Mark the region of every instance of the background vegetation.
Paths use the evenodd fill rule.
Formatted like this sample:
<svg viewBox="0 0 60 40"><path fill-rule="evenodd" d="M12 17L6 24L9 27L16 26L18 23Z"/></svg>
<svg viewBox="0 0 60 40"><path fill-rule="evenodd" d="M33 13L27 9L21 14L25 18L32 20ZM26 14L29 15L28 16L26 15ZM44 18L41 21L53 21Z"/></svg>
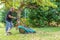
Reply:
<svg viewBox="0 0 60 40"><path fill-rule="evenodd" d="M2 7L0 9L1 10L0 13L0 22L5 22L5 18L7 13L10 7L11 9L12 5L15 9L19 9L20 5L21 7L21 2L25 4L24 7L23 11L22 12L22 18L26 18L28 20L24 23L26 23L26 25L35 26L35 27L40 26L38 27L51 26L59 26L60 24L60 4L59 6L60 2L59 0L0 0L0 4ZM17 14L12 14L15 15ZM15 22L15 21L14 20L14 22Z"/></svg>

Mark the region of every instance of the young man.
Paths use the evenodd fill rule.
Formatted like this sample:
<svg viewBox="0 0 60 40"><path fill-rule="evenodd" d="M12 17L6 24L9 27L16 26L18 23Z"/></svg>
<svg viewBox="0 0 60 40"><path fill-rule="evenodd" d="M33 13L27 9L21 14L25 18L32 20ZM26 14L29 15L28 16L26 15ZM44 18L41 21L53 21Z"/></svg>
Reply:
<svg viewBox="0 0 60 40"><path fill-rule="evenodd" d="M9 12L7 13L6 20L6 35L10 35L11 34L10 30L11 30L13 24L12 23L12 19L15 19L17 17L13 17L12 14L14 10L14 8L10 8Z"/></svg>

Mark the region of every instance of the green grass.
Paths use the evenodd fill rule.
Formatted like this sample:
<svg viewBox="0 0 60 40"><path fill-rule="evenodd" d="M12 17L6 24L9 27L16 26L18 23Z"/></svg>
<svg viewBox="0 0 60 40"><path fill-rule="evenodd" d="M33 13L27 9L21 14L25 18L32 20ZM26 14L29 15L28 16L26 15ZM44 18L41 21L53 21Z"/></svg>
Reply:
<svg viewBox="0 0 60 40"><path fill-rule="evenodd" d="M0 40L60 40L60 27L46 27L42 28L34 28L34 31L35 29L37 33L33 34L20 34L17 29L16 31L14 27L11 31L12 33L12 35L8 36L5 35L5 28L0 28Z"/></svg>

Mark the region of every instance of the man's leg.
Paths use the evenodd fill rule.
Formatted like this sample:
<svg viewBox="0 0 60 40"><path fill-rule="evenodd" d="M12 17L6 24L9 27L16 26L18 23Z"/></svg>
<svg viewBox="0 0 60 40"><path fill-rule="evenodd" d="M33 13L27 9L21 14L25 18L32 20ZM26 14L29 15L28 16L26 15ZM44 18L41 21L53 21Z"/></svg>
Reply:
<svg viewBox="0 0 60 40"><path fill-rule="evenodd" d="M13 24L14 23L10 22L10 26L8 31L10 31L12 28Z"/></svg>
<svg viewBox="0 0 60 40"><path fill-rule="evenodd" d="M7 21L6 22L6 32L8 36L10 32L10 31L12 27L12 23Z"/></svg>
<svg viewBox="0 0 60 40"><path fill-rule="evenodd" d="M7 33L9 25L9 23L10 22L6 21L6 33Z"/></svg>
<svg viewBox="0 0 60 40"><path fill-rule="evenodd" d="M13 23L11 22L10 21L10 25L8 29L8 33L11 34L13 34L9 31L12 29Z"/></svg>

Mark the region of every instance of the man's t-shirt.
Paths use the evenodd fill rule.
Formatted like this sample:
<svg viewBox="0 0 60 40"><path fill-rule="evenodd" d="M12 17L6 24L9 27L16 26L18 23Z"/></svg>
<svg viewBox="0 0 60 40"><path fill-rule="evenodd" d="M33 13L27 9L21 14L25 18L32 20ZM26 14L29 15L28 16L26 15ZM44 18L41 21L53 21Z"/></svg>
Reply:
<svg viewBox="0 0 60 40"><path fill-rule="evenodd" d="M12 16L12 12L10 11L9 11L6 17L6 20L10 22L12 21L12 18L9 18L9 14L10 15Z"/></svg>

